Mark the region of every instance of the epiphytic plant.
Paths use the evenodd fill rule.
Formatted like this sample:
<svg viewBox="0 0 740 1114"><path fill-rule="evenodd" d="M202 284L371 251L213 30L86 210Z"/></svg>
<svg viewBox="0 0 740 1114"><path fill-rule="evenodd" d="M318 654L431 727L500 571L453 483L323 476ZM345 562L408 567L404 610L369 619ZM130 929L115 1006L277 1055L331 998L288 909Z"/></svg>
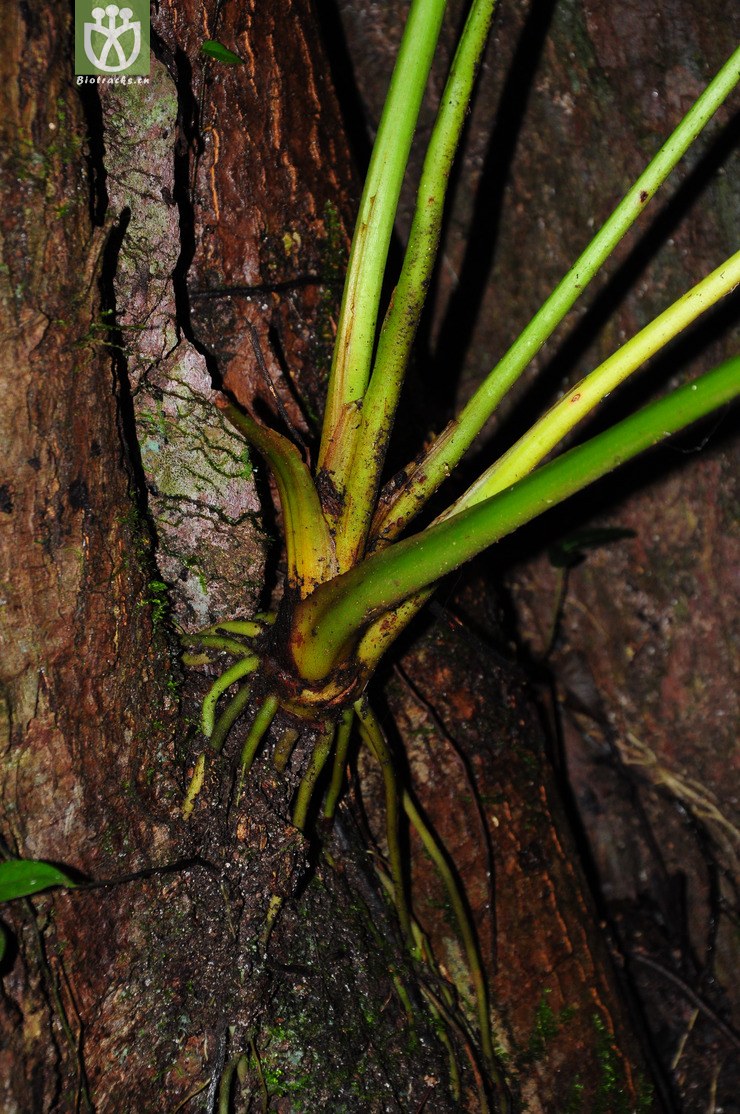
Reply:
<svg viewBox="0 0 740 1114"><path fill-rule="evenodd" d="M317 466L313 474L297 446L222 395L219 405L269 467L277 484L285 530L287 581L278 615L225 620L186 641L205 652L185 656L193 664L222 653L236 659L213 684L203 703L202 730L216 754L241 716L251 716L240 756L240 785L273 724L277 726L274 763L282 771L301 732L310 733L315 741L293 804L293 824L305 831L312 803L331 821L340 796L353 726L381 766L385 788L389 860L386 880L411 950L419 948L419 935L410 910L398 833L401 813L414 825L443 875L460 928L476 990L483 1055L491 1068L494 1060L485 987L476 940L458 889L435 838L397 778L387 743L366 699L366 688L380 660L444 576L531 519L668 436L734 399L740 391L740 357L735 357L601 433L542 463L608 394L740 282L740 251L725 261L570 390L432 523L412 534L409 529L474 441L492 413L580 296L740 78L740 48L724 65L544 304L461 411L416 460L383 486L384 465L400 394L435 260L450 173L496 0L473 0L451 68L419 181L415 212L402 265L379 327L389 244L410 147L445 9L444 0L413 0L373 151L354 234L329 383ZM201 754L183 808L190 815L203 780L206 758ZM267 916L271 924L281 905L275 896Z"/></svg>

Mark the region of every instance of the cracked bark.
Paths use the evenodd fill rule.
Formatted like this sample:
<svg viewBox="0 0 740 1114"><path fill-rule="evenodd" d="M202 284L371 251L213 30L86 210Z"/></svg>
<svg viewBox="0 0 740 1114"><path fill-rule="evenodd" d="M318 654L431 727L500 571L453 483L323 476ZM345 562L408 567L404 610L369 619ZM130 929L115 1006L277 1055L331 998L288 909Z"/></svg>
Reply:
<svg viewBox="0 0 740 1114"><path fill-rule="evenodd" d="M258 374L248 326L255 328L289 423L307 437L318 414L339 269L351 220L352 177L339 118L312 14L301 0L274 13L266 5L162 3L156 16L155 96L134 113L123 89L102 104L109 215L117 220L101 295L103 233L91 225L81 143L86 127L69 75L67 14L52 4L12 11L4 60L5 179L11 200L3 209L3 300L12 375L4 386L3 443L11 445L2 490L4 732L0 768L3 837L14 853L62 861L97 879L174 863L173 868L102 891L43 897L3 913L18 941L2 972L3 1101L9 1111L85 1108L174 1110L192 1094L191 1108L212 1108L218 1079L233 1053L251 1056L240 1109L260 1107L257 1056L269 1076L273 1109L451 1110L445 1055L420 1012L414 1048L390 971L415 990L391 920L352 848L352 816L343 817L335 850L344 870L321 868L306 886L306 846L286 822L293 780L279 785L268 763L259 764L240 813L229 813L229 771L209 784L189 830L178 812L196 742L189 737L199 695L190 681L177 708L178 674L166 625L156 622L152 582L171 580L176 614L186 624L253 604L243 580L258 581L263 539L244 541L255 505L239 444L231 438L204 475L199 459L209 413L207 371L214 371L250 406L258 394L273 409L273 390ZM583 1102L635 1103L641 1062L579 871L527 691L450 643L438 626L404 660L405 677L387 696L407 740L420 796L458 861L490 962L498 1033L510 1050L512 1083L529 1110L561 1111L583 1083ZM433 878L415 855L415 895L443 964L455 975L456 949ZM294 894L265 960L257 946L269 893ZM219 38L245 56L245 67L221 72L197 54L205 37ZM101 310L115 307L119 329L114 365L99 344ZM230 526L204 565L201 510L211 529ZM604 1073L615 1068L618 1090L604 1098ZM473 778L482 808L466 807ZM461 1105L474 1109L470 1078ZM180 445L183 423L196 438ZM215 422L207 442L227 433ZM490 859L479 853L487 829Z"/></svg>
<svg viewBox="0 0 740 1114"><path fill-rule="evenodd" d="M133 133L116 123L116 103L105 105L106 132L96 131L95 103L86 123L70 77L68 12L52 4L33 12L19 5L9 24L4 77L3 338L7 351L2 440L9 448L2 479L3 641L2 835L10 853L62 861L87 876L104 880L143 869L145 876L101 890L43 897L2 910L13 941L2 969L2 1105L4 1110L172 1110L185 1102L212 1109L224 1067L237 1048L252 1059L239 1104L261 1103L257 1055L278 1105L298 1086L303 1100L323 1109L344 1093L367 1109L402 1109L431 1091L428 1109L447 1109L444 1053L423 1017L416 1029L426 1051L412 1055L389 970L405 968L394 928L371 886L347 860L346 877L323 871L306 887L306 844L285 821L296 776L279 786L264 768L232 826L228 820L231 775L208 789L209 805L188 830L180 818L189 725L197 715L197 693L182 692L168 627L161 614L157 560L169 559L176 545L154 513L158 500L203 498L210 508L225 495L166 486L152 475L150 457L166 455L176 418L192 423L198 410L192 393L178 410L185 387L204 393L202 356L177 332L167 275L175 259L169 167L141 165L127 146ZM104 149L112 228L93 228L82 136L92 127L91 150ZM278 950L266 961L258 944L270 893L293 893L303 880L302 898L281 922ZM162 119L176 104L160 67L152 119L137 119L138 143L151 151L177 121ZM239 549L228 557L230 597L212 606L246 605ZM296 18L314 31L298 5L271 32L296 44ZM118 310L112 355L99 341L112 330L100 310ZM197 610L183 585L180 613L187 621ZM245 509L222 504L217 517L239 519ZM161 407L147 422L145 392ZM364 889L375 906L371 917L360 897ZM98 214L103 191L100 176L94 184ZM142 446L133 438L137 416ZM270 269L263 285L276 286Z"/></svg>

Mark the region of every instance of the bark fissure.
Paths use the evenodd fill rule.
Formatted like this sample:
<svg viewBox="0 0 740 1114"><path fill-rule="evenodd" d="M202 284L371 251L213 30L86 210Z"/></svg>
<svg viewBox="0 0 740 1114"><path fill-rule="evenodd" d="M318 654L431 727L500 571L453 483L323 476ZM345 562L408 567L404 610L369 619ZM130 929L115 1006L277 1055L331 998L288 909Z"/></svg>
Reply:
<svg viewBox="0 0 740 1114"><path fill-rule="evenodd" d="M0 483L1 654L0 824L11 853L60 861L96 879L154 868L154 873L103 890L47 895L1 911L15 935L2 967L0 1104L11 1111L85 1108L84 1083L94 1110L163 1110L213 1108L223 1074L240 1054L247 1066L232 1092L236 1109L259 1109L267 1085L271 1110L444 1111L476 1108L474 1073L464 1069L461 1098L451 1097L448 1059L426 1007L441 985L405 957L397 924L367 863L368 840L383 850L381 788L358 758L330 845L333 867L291 823L293 797L316 740L307 730L278 776L271 757L291 719L278 716L237 803L234 765L243 739L237 731L210 769L189 825L181 819L182 796L203 741L196 735L200 696L212 677L181 676L166 595L184 628L254 610L265 585L265 539L253 529L260 508L248 454L211 404L214 383L251 407L257 394L274 413L269 380L291 427L310 443L320 410L354 190L339 114L310 6L166 0L156 10L152 85L139 96L124 89L84 94L84 119L66 55L71 29L60 5L12 5L0 89L8 202L0 218L0 283L8 358L0 438L10 451ZM514 1103L527 1110L618 1109L639 1100L641 1057L622 1006L528 692L480 645L462 650L439 615L402 652L413 689L391 677L387 699L408 756L406 773L457 867L487 957L496 1036L505 1049ZM591 126L577 94L597 65L619 77L629 52L624 26L602 35L603 6L555 5L555 39L569 23L573 50L553 48L551 62L572 76L572 87L547 72L533 92L559 143L572 114L587 147L604 120ZM411 895L438 964L465 990L468 979L444 892L412 832ZM496 261L544 237L548 257L528 285L544 283L575 218L564 203L546 229L520 231L519 216L541 204L542 179L514 163L515 206ZM238 50L246 65L220 71L198 51L205 33ZM497 283L494 331L521 314L519 283ZM680 704L687 661L674 646L657 683ZM643 586L625 642L638 653L651 632L640 611ZM439 285L444 292L459 271L464 249L451 241ZM469 1029L456 1013L447 1028L463 1066ZM263 927L276 894L285 906L266 949ZM526 7L515 1L501 41L512 42ZM486 598L467 599L467 621L480 629ZM584 597L591 612L608 593L596 578ZM477 365L499 343L477 332ZM64 1037L56 1012L55 986L74 1040ZM481 168L481 138L473 132L473 179ZM684 74L667 75L672 98L680 98ZM385 13L384 47L396 34L391 7ZM705 542L700 581L711 581ZM356 831L364 803L371 831ZM630 34L643 25L628 5ZM722 871L734 845L725 832ZM719 845L716 815L703 814ZM646 694L651 731L658 711ZM686 1007L674 982L676 1016ZM554 106L550 86L568 90ZM255 331L268 374L254 354ZM688 573L671 565L671 584ZM647 754L630 742L633 762Z"/></svg>

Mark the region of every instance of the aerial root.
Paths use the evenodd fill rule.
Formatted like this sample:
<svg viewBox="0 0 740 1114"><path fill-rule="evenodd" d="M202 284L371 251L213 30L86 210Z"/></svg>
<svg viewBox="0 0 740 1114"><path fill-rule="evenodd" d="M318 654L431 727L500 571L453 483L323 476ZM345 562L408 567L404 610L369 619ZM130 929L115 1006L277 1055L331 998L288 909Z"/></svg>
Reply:
<svg viewBox="0 0 740 1114"><path fill-rule="evenodd" d="M212 736L214 729L215 710L219 698L235 683L256 670L260 664L260 660L256 654L250 653L221 674L211 687L203 700L201 721L203 734L208 738Z"/></svg>
<svg viewBox="0 0 740 1114"><path fill-rule="evenodd" d="M296 744L300 736L300 732L295 728L286 728L280 737L275 746L273 754L273 764L276 772L283 773L287 767Z"/></svg>
<svg viewBox="0 0 740 1114"><path fill-rule="evenodd" d="M336 734L336 743L330 784L325 799L323 809L323 819L330 824L334 817L338 801L343 787L349 747L354 719L354 710L350 708L345 710L339 723Z"/></svg>
<svg viewBox="0 0 740 1114"><path fill-rule="evenodd" d="M425 822L408 792L403 789L402 798L404 811L434 863L448 895L463 943L475 994L482 1049L490 1068L494 1070L495 1062L491 1029L487 986L476 935L463 893L449 864L446 853L434 834Z"/></svg>
<svg viewBox="0 0 740 1114"><path fill-rule="evenodd" d="M251 696L251 685L247 684L241 687L224 710L215 725L210 738L210 744L213 751L219 753L233 725L246 708Z"/></svg>
<svg viewBox="0 0 740 1114"><path fill-rule="evenodd" d="M250 769L260 745L270 727L277 712L279 705L277 697L271 695L266 697L256 714L244 744L241 755L239 783L237 793L237 803L240 797L244 781Z"/></svg>
<svg viewBox="0 0 740 1114"><path fill-rule="evenodd" d="M400 793L392 756L377 720L367 705L359 701L355 705L363 740L380 765L384 783L386 810L386 837L388 845L389 863L396 899L396 907L403 934L410 947L414 950L411 928L411 919L407 900L403 862L399 836L400 822Z"/></svg>
<svg viewBox="0 0 740 1114"><path fill-rule="evenodd" d="M194 771L184 798L181 811L184 819L188 820L192 813L195 805L195 801L202 788L205 774L205 767L206 755L202 751L198 756L195 763Z"/></svg>
<svg viewBox="0 0 740 1114"><path fill-rule="evenodd" d="M201 646L226 652L241 658L252 651L247 643L231 637L201 632L195 635L181 635L180 640L183 645L194 647Z"/></svg>
<svg viewBox="0 0 740 1114"><path fill-rule="evenodd" d="M263 633L264 629L263 624L255 620L227 620L203 629L202 635L218 635L219 631L224 631L228 633L239 634L248 639L254 638Z"/></svg>
<svg viewBox="0 0 740 1114"><path fill-rule="evenodd" d="M293 824L299 831L304 832L309 808L318 779L329 757L335 737L335 730L333 726L319 738L314 747L306 770L301 781L297 792L293 815Z"/></svg>
<svg viewBox="0 0 740 1114"><path fill-rule="evenodd" d="M411 913L400 835L401 815L403 811L433 862L446 891L457 922L473 986L483 1055L495 1084L503 1086L495 1058L490 1021L488 991L477 938L466 899L441 843L427 824L408 791L400 786L393 757L377 719L363 699L344 711L338 723L329 723L316 741L294 798L292 821L297 831L305 832L312 803L323 772L334 752L329 783L320 813L323 820L331 824L343 789L353 723L357 715L361 738L380 766L384 786L389 878L379 871L382 882L392 893L401 929L414 961L424 961L435 971L434 958L421 930ZM262 633L271 617L261 616L259 620L232 620L212 626L194 636L183 636L183 644L232 654L239 659L215 680L203 701L202 726L214 752L219 752L236 720L246 709L252 694L250 683L241 685L216 720L217 704L227 690L258 669L261 661L248 642ZM255 757L280 708L278 697L268 694L259 707L242 748L236 798L237 804ZM446 1003L430 990L424 994L449 1052L453 1086L459 1090L459 1070L449 1038L450 1028L461 1028L452 1017L453 1002ZM299 735L297 728L286 727L276 745L272 762L280 774L286 769ZM185 819L189 819L204 781L206 756L200 754L181 808ZM271 896L261 940L265 946L285 901L280 895Z"/></svg>
<svg viewBox="0 0 740 1114"><path fill-rule="evenodd" d="M359 702L355 707L359 719L363 739L380 764L386 788L386 809L388 829L389 863L398 916L416 958L421 958L420 941L414 939L413 925L404 888L404 880L398 833L398 801L433 862L445 888L456 919L463 944L474 990L482 1050L494 1080L501 1085L500 1075L497 1071L491 1030L488 991L477 939L465 898L442 846L423 818L407 790L399 788L393 767L392 758L377 719L368 707Z"/></svg>

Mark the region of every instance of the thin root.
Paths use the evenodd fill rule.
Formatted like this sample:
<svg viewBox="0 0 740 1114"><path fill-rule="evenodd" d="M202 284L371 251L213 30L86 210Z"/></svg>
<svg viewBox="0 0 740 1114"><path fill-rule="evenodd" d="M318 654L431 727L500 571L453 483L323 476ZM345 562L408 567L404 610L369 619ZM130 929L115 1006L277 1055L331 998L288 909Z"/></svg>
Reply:
<svg viewBox="0 0 740 1114"><path fill-rule="evenodd" d="M246 739L241 756L239 781L236 798L237 804L240 798L244 781L251 767L260 744L272 723L278 709L278 699L273 696L267 696L256 715Z"/></svg>
<svg viewBox="0 0 740 1114"><path fill-rule="evenodd" d="M203 786L205 773L205 763L206 757L205 753L201 753L196 760L194 771L182 804L182 813L183 819L187 821L190 817L194 809L195 801Z"/></svg>

